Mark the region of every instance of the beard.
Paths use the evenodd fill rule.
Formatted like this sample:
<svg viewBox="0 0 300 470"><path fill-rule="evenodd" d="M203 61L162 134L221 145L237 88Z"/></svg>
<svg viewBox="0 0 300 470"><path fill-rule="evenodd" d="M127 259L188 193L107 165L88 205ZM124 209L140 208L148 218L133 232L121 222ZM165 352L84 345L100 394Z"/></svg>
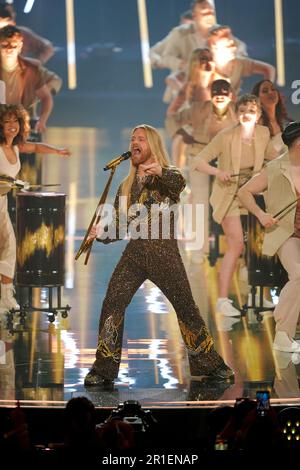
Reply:
<svg viewBox="0 0 300 470"><path fill-rule="evenodd" d="M132 165L137 168L138 168L139 165L143 164L147 164L148 160L150 160L151 156L151 152L150 150L148 151L140 151L140 153L134 154L133 150L132 153L132 158L131 156Z"/></svg>

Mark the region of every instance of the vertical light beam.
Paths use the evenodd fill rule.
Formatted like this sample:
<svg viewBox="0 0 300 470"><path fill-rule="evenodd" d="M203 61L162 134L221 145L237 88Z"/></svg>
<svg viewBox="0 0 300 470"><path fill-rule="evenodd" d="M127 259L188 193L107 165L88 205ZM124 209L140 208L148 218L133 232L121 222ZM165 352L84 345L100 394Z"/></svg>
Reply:
<svg viewBox="0 0 300 470"><path fill-rule="evenodd" d="M68 215L67 236L67 245L66 254L67 252L66 261L66 277L65 284L68 289L74 288L74 240L76 229L76 213L77 193L77 187L75 182L70 182L69 186L68 205Z"/></svg>
<svg viewBox="0 0 300 470"><path fill-rule="evenodd" d="M144 85L147 89L153 87L153 83L152 70L150 60L150 53L148 26L147 13L146 4L146 0L137 0L138 12L139 19L140 39L143 67Z"/></svg>
<svg viewBox="0 0 300 470"><path fill-rule="evenodd" d="M27 1L24 8L23 12L25 13L29 13L31 10L33 6L34 2L34 0L27 0Z"/></svg>
<svg viewBox="0 0 300 470"><path fill-rule="evenodd" d="M283 23L282 4L282 0L274 0L275 18L275 27L276 49L276 54L277 76L277 83L280 87L285 85L285 65L284 42Z"/></svg>
<svg viewBox="0 0 300 470"><path fill-rule="evenodd" d="M215 10L215 19L217 25L218 23L217 18L217 14L215 5L215 1L213 0L211 2Z"/></svg>
<svg viewBox="0 0 300 470"><path fill-rule="evenodd" d="M66 20L67 42L67 50L68 72L68 89L74 89L77 87L76 66L76 54L75 45L74 10L74 0L65 0L66 8Z"/></svg>

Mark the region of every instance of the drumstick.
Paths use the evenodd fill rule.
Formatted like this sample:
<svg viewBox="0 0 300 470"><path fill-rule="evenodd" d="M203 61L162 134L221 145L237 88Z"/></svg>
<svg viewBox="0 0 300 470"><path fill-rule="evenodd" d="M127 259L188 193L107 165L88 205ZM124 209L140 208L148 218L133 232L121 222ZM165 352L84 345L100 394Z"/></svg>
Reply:
<svg viewBox="0 0 300 470"><path fill-rule="evenodd" d="M5 189L9 187L11 189L24 189L25 191L31 189L38 189L44 187L57 187L62 185L60 184L45 184L33 185L29 185L26 187L24 186L23 188L21 185L17 184L13 184L9 182L8 181L6 185L5 182L5 181L0 182L0 188L5 188Z"/></svg>
<svg viewBox="0 0 300 470"><path fill-rule="evenodd" d="M291 207L295 204L300 200L300 195L299 197L290 203L286 206L273 216L273 218L277 218L280 215L286 210Z"/></svg>
<svg viewBox="0 0 300 470"><path fill-rule="evenodd" d="M21 189L23 188L19 186L21 185L12 184L7 182L7 184L2 184L6 182L0 182L0 188L3 188L8 189L9 187L9 190L14 189Z"/></svg>
<svg viewBox="0 0 300 470"><path fill-rule="evenodd" d="M30 190L32 188L50 187L54 187L61 186L61 184L38 184L36 185L29 185Z"/></svg>
<svg viewBox="0 0 300 470"><path fill-rule="evenodd" d="M231 174L230 177L236 177L250 174L247 172L239 172L241 173ZM256 171L257 172L253 172L252 175L252 176L258 172Z"/></svg>

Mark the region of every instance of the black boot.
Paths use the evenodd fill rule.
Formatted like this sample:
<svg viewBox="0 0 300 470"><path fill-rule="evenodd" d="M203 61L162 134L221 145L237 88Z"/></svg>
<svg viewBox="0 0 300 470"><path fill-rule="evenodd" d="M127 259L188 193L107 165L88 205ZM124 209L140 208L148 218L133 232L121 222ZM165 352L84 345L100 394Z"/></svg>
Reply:
<svg viewBox="0 0 300 470"><path fill-rule="evenodd" d="M91 367L93 368L89 371L84 380L84 385L87 386L97 386L102 388L106 390L110 390L113 389L114 383L113 379L106 378L100 375L94 367Z"/></svg>
<svg viewBox="0 0 300 470"><path fill-rule="evenodd" d="M189 386L188 393L186 399L188 401L216 400L221 399L225 392L227 390L232 387L231 383L227 381L217 380L218 381L213 380L208 377L205 377L201 380L191 380Z"/></svg>
<svg viewBox="0 0 300 470"><path fill-rule="evenodd" d="M204 376L213 380L233 380L234 376L234 372L226 365L221 357L213 348L208 352L200 352L196 354L189 354L189 360L191 377L193 380L202 379Z"/></svg>

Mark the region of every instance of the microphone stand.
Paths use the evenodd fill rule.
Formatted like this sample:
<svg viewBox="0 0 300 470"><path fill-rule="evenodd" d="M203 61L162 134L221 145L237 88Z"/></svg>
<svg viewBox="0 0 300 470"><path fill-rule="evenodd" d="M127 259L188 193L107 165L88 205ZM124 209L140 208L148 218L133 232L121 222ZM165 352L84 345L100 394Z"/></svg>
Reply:
<svg viewBox="0 0 300 470"><path fill-rule="evenodd" d="M91 221L87 230L85 236L75 257L75 261L79 258L82 253L86 253L86 257L84 263L86 266L88 262L94 240L93 238L88 240L88 236L93 225L99 223L101 216L102 209L108 194L117 165L121 162L117 162L111 169L110 177L109 178L104 189L97 206ZM99 206L100 208L99 214L98 211Z"/></svg>

